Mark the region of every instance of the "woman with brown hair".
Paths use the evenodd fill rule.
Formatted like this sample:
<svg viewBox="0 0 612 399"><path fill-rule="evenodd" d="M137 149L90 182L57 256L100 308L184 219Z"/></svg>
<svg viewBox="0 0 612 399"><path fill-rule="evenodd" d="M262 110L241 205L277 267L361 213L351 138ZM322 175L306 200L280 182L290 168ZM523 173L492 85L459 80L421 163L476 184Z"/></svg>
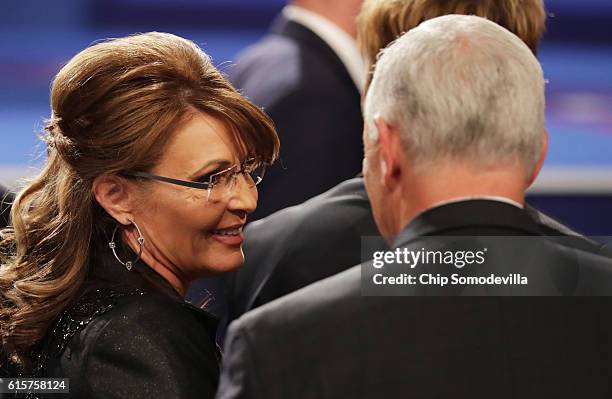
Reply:
<svg viewBox="0 0 612 399"><path fill-rule="evenodd" d="M13 227L3 230L0 251L0 333L4 363L24 376L70 379L70 394L75 397L167 397L172 398L213 397L218 378L218 352L214 341L216 320L206 312L186 303L183 298L191 280L230 271L242 265L242 227L258 201L256 185L263 177L263 168L277 158L279 143L271 121L261 110L239 95L194 43L170 34L150 33L97 43L73 57L56 76L51 89L51 117L47 124L48 161L39 175L16 196L11 215Z"/></svg>

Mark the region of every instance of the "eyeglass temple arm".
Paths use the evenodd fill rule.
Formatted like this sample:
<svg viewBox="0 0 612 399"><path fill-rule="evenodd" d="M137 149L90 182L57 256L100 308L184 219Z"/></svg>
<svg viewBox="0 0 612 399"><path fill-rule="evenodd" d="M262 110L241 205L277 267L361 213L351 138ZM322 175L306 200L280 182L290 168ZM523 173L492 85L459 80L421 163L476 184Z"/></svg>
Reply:
<svg viewBox="0 0 612 399"><path fill-rule="evenodd" d="M137 177L140 177L155 180L183 186L201 189L207 189L211 188L211 184L207 182L193 182L182 180L175 179L156 175L144 172L131 172L126 175Z"/></svg>

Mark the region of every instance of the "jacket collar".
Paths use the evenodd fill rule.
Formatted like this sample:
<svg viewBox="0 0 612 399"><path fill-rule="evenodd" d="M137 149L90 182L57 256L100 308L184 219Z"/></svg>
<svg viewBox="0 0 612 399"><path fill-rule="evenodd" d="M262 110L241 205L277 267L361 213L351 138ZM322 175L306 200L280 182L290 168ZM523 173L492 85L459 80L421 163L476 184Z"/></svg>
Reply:
<svg viewBox="0 0 612 399"><path fill-rule="evenodd" d="M361 95L359 89L351 76L342 60L326 42L314 32L305 26L295 21L289 20L281 13L274 21L270 29L270 33L297 41L302 46L306 47L317 54L318 58L317 62L323 62L335 71L336 75L342 78L345 83L350 85L355 91L357 97Z"/></svg>
<svg viewBox="0 0 612 399"><path fill-rule="evenodd" d="M316 13L296 5L289 4L283 8L282 13L286 19L297 23L309 29L328 45L338 57L341 61L357 87L361 93L365 84L366 70L365 62L358 48L356 40L332 21Z"/></svg>
<svg viewBox="0 0 612 399"><path fill-rule="evenodd" d="M86 285L93 288L102 285L109 285L123 288L124 289L138 289L144 292L162 296L186 308L190 311L213 332L212 337L214 341L218 321L217 317L205 310L195 306L185 301L166 279L150 267L140 260L134 264L133 268L129 271L115 259L111 251L107 246L94 250L89 272L89 278ZM122 259L134 259L135 255L128 249L129 254L125 255Z"/></svg>
<svg viewBox="0 0 612 399"><path fill-rule="evenodd" d="M465 235L461 230L473 228L481 228L502 229L508 231L507 235L542 235L541 230L525 210L503 202L478 199L450 203L429 209L418 216L409 223L395 239L393 247L400 247L421 236L444 235Z"/></svg>

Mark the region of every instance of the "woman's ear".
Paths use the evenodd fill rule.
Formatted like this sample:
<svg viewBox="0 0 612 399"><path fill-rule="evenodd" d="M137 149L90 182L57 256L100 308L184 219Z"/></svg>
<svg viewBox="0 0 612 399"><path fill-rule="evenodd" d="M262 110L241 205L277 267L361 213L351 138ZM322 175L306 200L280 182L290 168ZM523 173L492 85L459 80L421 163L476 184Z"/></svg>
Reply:
<svg viewBox="0 0 612 399"><path fill-rule="evenodd" d="M95 178L93 184L93 192L96 200L105 211L118 222L124 225L129 225L133 219L133 195L127 182L122 178L116 175L103 175Z"/></svg>

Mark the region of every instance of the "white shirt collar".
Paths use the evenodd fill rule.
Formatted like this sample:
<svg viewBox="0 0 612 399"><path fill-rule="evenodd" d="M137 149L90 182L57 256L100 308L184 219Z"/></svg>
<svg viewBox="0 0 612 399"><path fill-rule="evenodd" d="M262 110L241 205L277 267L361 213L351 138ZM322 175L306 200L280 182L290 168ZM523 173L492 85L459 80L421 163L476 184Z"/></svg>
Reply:
<svg viewBox="0 0 612 399"><path fill-rule="evenodd" d="M418 217L430 210L444 205L471 200L487 200L501 202L506 203L521 209L524 209L524 205L521 204L511 199L505 197L497 196L466 196L464 197L458 197L438 202L433 204L433 205L422 211L412 218L409 223L411 223Z"/></svg>
<svg viewBox="0 0 612 399"><path fill-rule="evenodd" d="M465 201L470 200L488 200L502 202L512 205L521 209L524 209L524 205L521 204L511 199L505 197L497 196L475 196L471 197L468 196L464 197L459 197L439 202L431 206L429 209L452 203Z"/></svg>
<svg viewBox="0 0 612 399"><path fill-rule="evenodd" d="M359 91L361 93L365 85L366 71L366 64L360 53L356 42L351 36L328 19L320 15L300 7L293 5L288 5L283 8L282 12L286 19L293 21L302 25L309 29L322 39L334 52L340 59L344 65Z"/></svg>

